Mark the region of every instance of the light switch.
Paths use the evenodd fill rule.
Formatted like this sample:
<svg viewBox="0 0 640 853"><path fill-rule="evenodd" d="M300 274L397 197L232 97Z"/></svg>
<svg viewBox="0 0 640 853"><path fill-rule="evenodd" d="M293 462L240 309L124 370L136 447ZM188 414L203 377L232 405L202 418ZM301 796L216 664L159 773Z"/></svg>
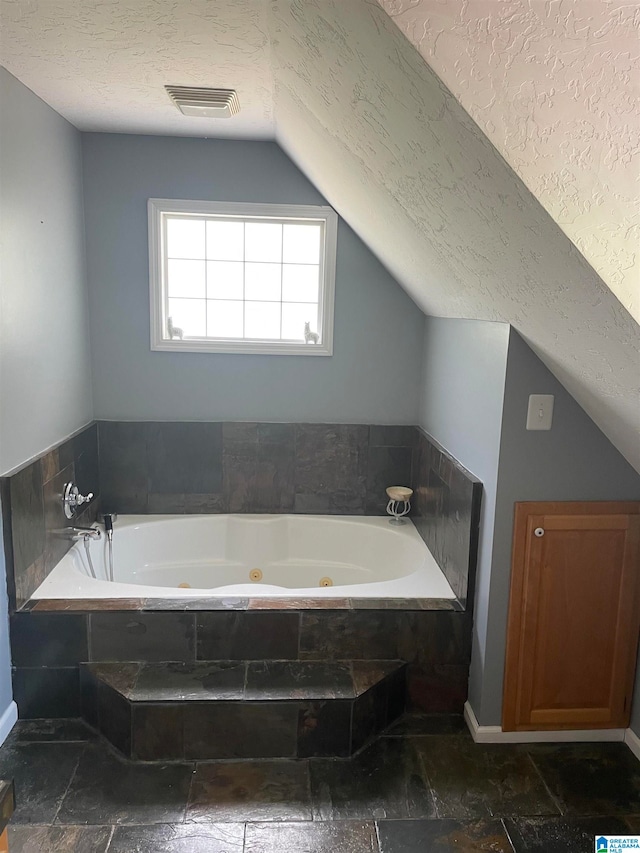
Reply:
<svg viewBox="0 0 640 853"><path fill-rule="evenodd" d="M554 395L534 395L529 395L529 401L526 425L526 430L550 430L552 425L552 421L554 401Z"/></svg>

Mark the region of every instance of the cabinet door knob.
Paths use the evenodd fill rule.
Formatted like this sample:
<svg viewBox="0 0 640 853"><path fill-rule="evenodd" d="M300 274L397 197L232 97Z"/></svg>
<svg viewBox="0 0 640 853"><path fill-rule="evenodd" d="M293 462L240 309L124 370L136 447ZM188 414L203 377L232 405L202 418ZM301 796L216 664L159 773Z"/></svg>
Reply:
<svg viewBox="0 0 640 853"><path fill-rule="evenodd" d="M540 527L536 527L534 531L534 535L537 537L543 537L545 532L543 528Z"/></svg>

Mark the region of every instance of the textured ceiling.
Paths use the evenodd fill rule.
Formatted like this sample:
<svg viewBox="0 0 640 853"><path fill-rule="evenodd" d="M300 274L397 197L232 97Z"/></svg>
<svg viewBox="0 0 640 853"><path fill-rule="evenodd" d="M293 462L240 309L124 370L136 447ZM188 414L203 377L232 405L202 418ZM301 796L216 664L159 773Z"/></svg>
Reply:
<svg viewBox="0 0 640 853"><path fill-rule="evenodd" d="M635 318L640 322L640 123L638 115L640 72L640 4L626 0L415 0L378 0L512 167Z"/></svg>
<svg viewBox="0 0 640 853"><path fill-rule="evenodd" d="M266 0L75 0L0 0L0 55L3 66L79 129L89 131L241 138L274 138L270 49L266 32ZM239 92L241 111L236 117L203 124L203 118L187 118L178 111L164 91L165 85L235 88Z"/></svg>
<svg viewBox="0 0 640 853"><path fill-rule="evenodd" d="M275 134L280 144L371 247L425 312L440 316L486 319L512 323L619 449L639 471L640 329L628 312L542 208L376 0L194 0L105 2L101 0L2 0L2 64L80 129L208 136L263 137ZM236 119L213 123L182 117L163 94L164 83L237 87L243 111Z"/></svg>

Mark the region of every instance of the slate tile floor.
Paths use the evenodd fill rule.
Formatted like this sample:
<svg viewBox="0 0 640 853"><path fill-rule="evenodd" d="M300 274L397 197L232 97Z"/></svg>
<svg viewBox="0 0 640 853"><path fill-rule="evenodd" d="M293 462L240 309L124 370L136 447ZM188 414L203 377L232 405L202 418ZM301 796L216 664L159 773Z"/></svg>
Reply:
<svg viewBox="0 0 640 853"><path fill-rule="evenodd" d="M640 764L623 744L519 745L475 745L457 716L404 717L381 738L350 761L322 759L189 762L158 764L130 763L116 754L101 738L78 721L31 721L19 723L0 751L0 777L15 778L17 806L10 828L11 853L452 853L456 851L491 851L495 853L577 853L592 851L594 835L640 833Z"/></svg>

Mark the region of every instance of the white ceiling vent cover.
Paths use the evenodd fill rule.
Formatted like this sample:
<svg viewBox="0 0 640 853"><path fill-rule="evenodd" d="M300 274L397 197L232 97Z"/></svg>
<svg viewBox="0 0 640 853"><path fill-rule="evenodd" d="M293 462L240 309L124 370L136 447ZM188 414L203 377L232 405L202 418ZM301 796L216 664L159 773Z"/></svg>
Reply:
<svg viewBox="0 0 640 853"><path fill-rule="evenodd" d="M165 86L166 91L173 102L184 115L212 118L228 118L236 114L241 110L236 90L191 87Z"/></svg>

